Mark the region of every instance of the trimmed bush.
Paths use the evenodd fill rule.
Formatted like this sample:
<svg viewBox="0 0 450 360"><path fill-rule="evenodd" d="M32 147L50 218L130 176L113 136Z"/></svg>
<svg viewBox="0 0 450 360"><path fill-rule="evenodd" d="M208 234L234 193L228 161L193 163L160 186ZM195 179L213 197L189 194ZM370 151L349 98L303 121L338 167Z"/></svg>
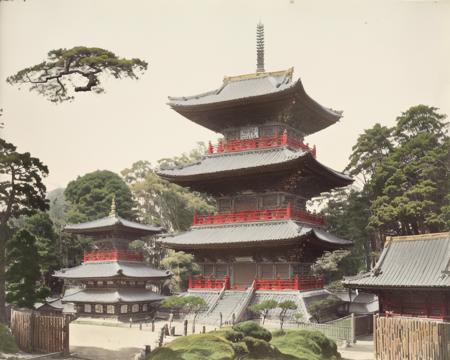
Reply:
<svg viewBox="0 0 450 360"><path fill-rule="evenodd" d="M268 342L272 339L272 334L266 329L262 327L256 323L252 321L247 321L245 322L239 323L233 326L233 330L240 332L244 334L244 336L248 336Z"/></svg>
<svg viewBox="0 0 450 360"><path fill-rule="evenodd" d="M244 338L244 334L241 332L233 330L228 330L224 332L223 336L225 339L234 343L240 342Z"/></svg>
<svg viewBox="0 0 450 360"><path fill-rule="evenodd" d="M239 342L237 343L233 343L232 346L234 350L237 357L242 357L240 356L244 355L248 354L248 350L245 344L246 343Z"/></svg>
<svg viewBox="0 0 450 360"><path fill-rule="evenodd" d="M15 340L9 328L1 324L0 325L0 352L7 353L16 353L18 352L18 348L15 342Z"/></svg>
<svg viewBox="0 0 450 360"><path fill-rule="evenodd" d="M267 342L263 340L248 336L243 339L246 345L249 353L252 358L274 358L274 356L280 355L279 351L274 347Z"/></svg>

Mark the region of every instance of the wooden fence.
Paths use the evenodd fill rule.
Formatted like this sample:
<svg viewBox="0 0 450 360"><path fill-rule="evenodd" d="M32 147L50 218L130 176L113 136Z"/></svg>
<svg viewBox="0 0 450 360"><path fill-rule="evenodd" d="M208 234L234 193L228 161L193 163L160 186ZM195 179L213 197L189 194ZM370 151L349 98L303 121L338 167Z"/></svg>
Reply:
<svg viewBox="0 0 450 360"><path fill-rule="evenodd" d="M376 315L374 322L374 341L376 360L401 360L405 359L450 360L450 323L424 319L397 317L383 317Z"/></svg>
<svg viewBox="0 0 450 360"><path fill-rule="evenodd" d="M50 353L60 352L69 353L69 317L62 315L41 315L37 312L26 310L21 310L11 309L11 329L13 334L20 349L27 352Z"/></svg>

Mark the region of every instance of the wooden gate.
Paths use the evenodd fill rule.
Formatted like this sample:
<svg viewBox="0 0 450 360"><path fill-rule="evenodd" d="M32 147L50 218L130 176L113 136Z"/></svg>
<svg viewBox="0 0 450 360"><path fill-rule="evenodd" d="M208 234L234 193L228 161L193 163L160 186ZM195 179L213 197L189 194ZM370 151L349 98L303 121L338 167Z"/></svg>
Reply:
<svg viewBox="0 0 450 360"><path fill-rule="evenodd" d="M52 353L58 352L69 353L69 329L70 317L62 315L42 315L33 311L11 309L11 329L17 344L20 349L27 352Z"/></svg>
<svg viewBox="0 0 450 360"><path fill-rule="evenodd" d="M450 360L450 323L426 319L422 319L398 317L381 317L376 314L374 322L374 342L376 359L381 360L403 360L416 359L439 360Z"/></svg>

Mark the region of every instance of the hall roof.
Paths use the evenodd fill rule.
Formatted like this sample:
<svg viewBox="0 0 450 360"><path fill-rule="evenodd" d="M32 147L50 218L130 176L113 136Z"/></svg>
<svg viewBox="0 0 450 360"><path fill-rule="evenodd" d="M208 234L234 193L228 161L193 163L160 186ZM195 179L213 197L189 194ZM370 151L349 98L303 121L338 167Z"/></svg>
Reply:
<svg viewBox="0 0 450 360"><path fill-rule="evenodd" d="M323 129L337 122L341 116L341 112L324 107L307 95L300 79L293 81L293 68L286 70L271 72L261 72L243 75L225 77L221 86L214 90L191 96L175 97L169 97L169 105L177 112L191 120L214 131L220 131L224 128L242 125L242 118L235 116L236 109L243 106L255 113L262 112L268 114L267 110L277 112L288 107L291 114L297 114L294 126L306 134L310 134ZM211 116L205 116L206 112ZM248 122L249 117L245 117Z"/></svg>
<svg viewBox="0 0 450 360"><path fill-rule="evenodd" d="M159 301L165 298L165 297L155 293L149 289L141 288L130 288L110 289L106 288L104 289L84 289L78 292L63 297L62 302L71 302L94 303L107 303L105 304L124 303L147 302Z"/></svg>
<svg viewBox="0 0 450 360"><path fill-rule="evenodd" d="M267 245L269 246L294 243L306 237L312 237L314 240L326 245L337 248L352 245L351 241L341 239L317 227L291 220L287 220L277 221L273 220L248 223L237 223L224 225L198 226L193 226L190 231L185 232L171 236L166 236L160 240L165 246L175 249L215 248L224 247L262 246Z"/></svg>
<svg viewBox="0 0 450 360"><path fill-rule="evenodd" d="M350 288L372 289L393 288L450 288L450 233L435 233L419 235L391 237L387 239L385 246L378 262L372 271L361 275L347 278L344 282L344 286Z"/></svg>
<svg viewBox="0 0 450 360"><path fill-rule="evenodd" d="M142 262L114 261L106 261L100 262L87 262L75 267L63 269L55 272L54 276L59 278L70 279L110 278L123 276L124 277L136 278L152 280L164 279L170 277L171 273L167 271L155 269Z"/></svg>

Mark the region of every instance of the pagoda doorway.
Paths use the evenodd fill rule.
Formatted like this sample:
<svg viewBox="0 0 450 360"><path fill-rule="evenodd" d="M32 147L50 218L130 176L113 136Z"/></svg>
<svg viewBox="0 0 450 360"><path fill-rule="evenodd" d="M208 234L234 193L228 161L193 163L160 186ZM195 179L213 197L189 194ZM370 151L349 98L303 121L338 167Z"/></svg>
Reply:
<svg viewBox="0 0 450 360"><path fill-rule="evenodd" d="M252 283L256 277L257 273L257 263L235 263L233 271L234 276L233 277L234 281L233 286L237 289L247 289Z"/></svg>

